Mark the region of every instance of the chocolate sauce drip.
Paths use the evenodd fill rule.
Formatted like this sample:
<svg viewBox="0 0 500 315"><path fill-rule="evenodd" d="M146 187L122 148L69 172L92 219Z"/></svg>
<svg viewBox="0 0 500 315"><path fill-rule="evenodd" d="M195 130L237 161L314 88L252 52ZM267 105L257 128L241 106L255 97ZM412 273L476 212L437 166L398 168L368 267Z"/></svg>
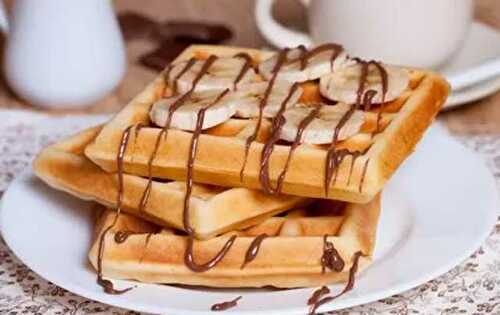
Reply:
<svg viewBox="0 0 500 315"><path fill-rule="evenodd" d="M261 155L261 159L259 176L261 185L264 191L270 194L278 194L281 187L278 184L275 189L272 187L269 176L269 161L275 145L280 139L281 131L283 127L286 122L286 120L283 114L287 108L287 104L292 96L297 90L299 86L299 83L294 83L290 89L288 94L281 104L278 112L272 121L271 131L271 135L264 145Z"/></svg>
<svg viewBox="0 0 500 315"><path fill-rule="evenodd" d="M315 290L311 296L308 300L307 305L314 305L325 295L330 293L330 289L328 287L324 286L323 286L319 289Z"/></svg>
<svg viewBox="0 0 500 315"><path fill-rule="evenodd" d="M161 227L157 232L153 233L148 233L145 239L145 243L144 250L140 258L139 262L142 263L143 260L146 254L150 241L151 237L155 234L159 233L161 231Z"/></svg>
<svg viewBox="0 0 500 315"><path fill-rule="evenodd" d="M243 52L235 55L234 57L239 58L241 58L245 61L240 71L235 79L233 83L233 89L237 91L237 86L238 84L245 75L252 67L252 59L249 54Z"/></svg>
<svg viewBox="0 0 500 315"><path fill-rule="evenodd" d="M178 74L174 77L172 90L172 94L176 94L178 90L178 80L196 63L196 59L194 58L190 58L188 61ZM193 80L193 82L193 87L195 84ZM169 71L168 71L169 73L171 72Z"/></svg>
<svg viewBox="0 0 500 315"><path fill-rule="evenodd" d="M211 310L214 311L224 311L226 310L234 307L237 306L238 301L243 297L241 296L239 296L233 300L220 303L215 303L217 304L212 305Z"/></svg>
<svg viewBox="0 0 500 315"><path fill-rule="evenodd" d="M185 263L193 272L204 272L216 266L224 257L232 246L236 238L234 234L225 244L218 254L206 263L202 264L197 264L194 260L193 246L194 240L194 236L193 238L194 231L189 222L189 202L193 184L193 171L194 161L196 156L198 140L201 133L206 110L218 103L229 91L229 88L220 93L218 96L213 102L206 107L200 110L197 115L197 121L195 130L194 130L189 151L187 166L186 185L186 191L184 201L183 221L184 229L188 234L188 244L185 253Z"/></svg>
<svg viewBox="0 0 500 315"><path fill-rule="evenodd" d="M303 69L304 71L307 66L307 59L303 57L307 54L308 51L304 45L300 45L296 47L300 50L300 54L298 58L299 58L300 64L300 68L301 72Z"/></svg>
<svg viewBox="0 0 500 315"><path fill-rule="evenodd" d="M321 258L322 269L322 273L325 273L326 269L327 268L334 271L338 272L342 271L345 265L344 261L335 247L333 243L327 240L328 235L324 235L323 240L323 254Z"/></svg>
<svg viewBox="0 0 500 315"><path fill-rule="evenodd" d="M377 93L377 91L373 90L369 90L364 94L363 103L363 109L364 111L368 111L370 110L372 105L372 101L374 97Z"/></svg>
<svg viewBox="0 0 500 315"><path fill-rule="evenodd" d="M184 259L186 266L190 269L195 272L204 272L214 267L223 259L230 249L234 243L237 237L236 235L233 235L224 245L218 253L212 258L208 262L201 264L195 263L194 258L193 250L194 238L190 235L187 240L187 247L185 252Z"/></svg>
<svg viewBox="0 0 500 315"><path fill-rule="evenodd" d="M186 266L195 272L203 272L212 268L220 262L227 253L236 239L236 235L233 235L225 244L218 254L207 262L203 264L197 264L194 260L193 247L194 239L193 237L194 231L189 223L189 202L193 184L193 168L197 150L198 140L201 133L206 110L218 103L230 90L226 89L210 104L207 107L203 108L198 112L197 117L196 127L193 133L190 146L187 164L186 185L186 191L184 200L183 223L185 231L189 234L188 238L188 242L184 258Z"/></svg>
<svg viewBox="0 0 500 315"><path fill-rule="evenodd" d="M300 143L302 138L303 133L309 125L318 115L321 109L321 105L317 105L299 124L296 136L290 148L285 165L277 179L277 183L276 190L281 193L284 180L289 167L290 162L293 154Z"/></svg>
<svg viewBox="0 0 500 315"><path fill-rule="evenodd" d="M362 152L356 151L358 152L353 152L351 155L351 164L350 166L349 173L348 177L347 186L349 186L351 181L352 175L354 168L355 163L358 157L361 156Z"/></svg>
<svg viewBox="0 0 500 315"><path fill-rule="evenodd" d="M370 160L369 158L368 158L365 163L363 169L361 177L360 182L358 189L359 192L362 193L363 189L364 180L366 176L366 174Z"/></svg>
<svg viewBox="0 0 500 315"><path fill-rule="evenodd" d="M201 133L204 121L205 114L207 110L217 104L229 91L229 89L226 89L216 97L214 101L207 106L203 108L198 111L197 116L196 127L193 133L189 150L187 165L186 184L186 190L184 200L183 221L184 229L191 237L194 232L189 223L189 205L190 197L192 192L193 180L193 171L194 161L196 156L199 137Z"/></svg>
<svg viewBox="0 0 500 315"><path fill-rule="evenodd" d="M357 109L358 110L363 104L367 111L371 106L371 102L376 92L372 90L365 92L369 68L370 64L376 66L379 71L381 77L383 94L382 98L384 101L387 90L388 83L387 80L387 73L383 67L379 63L372 61L367 62L357 58L354 59L361 65L361 72L357 92L356 102L341 118L339 122L335 127L333 138L327 153L325 164L325 171L324 184L325 196L328 196L329 188L334 174L337 175L337 171L339 166L347 156L355 154L345 149L337 152L336 148L340 131ZM362 182L361 180L358 190L362 191ZM377 126L378 124L379 118L377 118Z"/></svg>
<svg viewBox="0 0 500 315"><path fill-rule="evenodd" d="M114 238L115 242L119 244L122 243L124 243L132 233L128 231L119 231L115 233Z"/></svg>
<svg viewBox="0 0 500 315"><path fill-rule="evenodd" d="M322 305L338 298L343 295L349 291L354 287L355 281L355 275L358 269L359 259L363 254L359 251L354 254L353 264L349 270L349 274L348 281L346 285L342 291L336 295L332 296L328 296L320 299L318 298L313 304L309 304L312 298L308 300L308 305L312 305L309 312L309 315L313 315L316 314L316 310Z"/></svg>
<svg viewBox="0 0 500 315"><path fill-rule="evenodd" d="M289 49L285 48L279 52L277 61L271 72L272 76L265 91L264 95L262 99L259 104L259 112L257 124L253 134L247 138L245 146L245 150L244 159L240 173L240 181L243 181L244 171L246 166L249 150L251 145L256 139L262 123L263 117L263 111L266 105L279 71L286 61Z"/></svg>
<svg viewBox="0 0 500 315"><path fill-rule="evenodd" d="M245 257L244 261L241 267L242 270L248 263L249 263L255 259L259 251L261 245L265 238L269 237L268 236L268 235L264 233L255 237L248 248Z"/></svg>
<svg viewBox="0 0 500 315"><path fill-rule="evenodd" d="M115 233L114 237L114 241L118 244L124 243L130 236L135 235L147 234L149 237L150 233L136 232L135 232L123 230Z"/></svg>
<svg viewBox="0 0 500 315"><path fill-rule="evenodd" d="M114 289L112 282L103 278L102 273L102 263L105 246L105 237L110 230L115 226L121 213L122 202L123 198L123 161L130 136L131 131L134 126L132 125L125 129L122 135L116 158L117 164L118 185L117 202L116 200L117 208L112 224L107 227L100 236L99 241L97 263L97 283L104 289L105 293L112 294L122 294L132 289L133 288L128 288L121 290Z"/></svg>
<svg viewBox="0 0 500 315"><path fill-rule="evenodd" d="M349 270L349 274L348 281L346 285L342 291L338 294L332 297L335 299L343 295L349 291L353 289L355 282L355 274L357 273L359 262L360 257L362 256L362 252L359 251L354 254L353 260L353 264Z"/></svg>
<svg viewBox="0 0 500 315"><path fill-rule="evenodd" d="M301 64L301 70L305 69L310 59L319 54L328 50L332 50L332 55L330 61L330 66L333 71L334 62L343 50L343 46L333 43L328 43L316 47L313 49L304 53L301 53L298 58L290 60L289 63L295 62L299 60Z"/></svg>
<svg viewBox="0 0 500 315"><path fill-rule="evenodd" d="M190 90L181 96L170 106L166 122L164 127L158 135L155 141L154 150L150 156L147 164L148 174L148 181L139 203L139 212L144 211L145 208L149 199L150 193L152 186L152 178L153 180L152 170L153 162L156 157L161 141L163 135L165 141L166 141L171 123L172 117L175 111L184 104L184 103L191 95L194 91L198 83L201 79L208 71L210 67L217 58L215 55L211 55L204 63L200 71L193 81ZM174 94L175 92L178 79L181 77L183 72L187 71L194 63L195 59L193 57L174 79L173 85ZM168 77L172 66L169 66L166 73L166 77L167 83L169 79Z"/></svg>

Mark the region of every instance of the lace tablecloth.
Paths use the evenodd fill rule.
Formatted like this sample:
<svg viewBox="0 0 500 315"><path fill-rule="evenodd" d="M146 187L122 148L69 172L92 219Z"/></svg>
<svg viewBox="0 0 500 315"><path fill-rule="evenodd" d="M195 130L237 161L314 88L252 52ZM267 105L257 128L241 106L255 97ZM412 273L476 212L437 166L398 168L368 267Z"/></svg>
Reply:
<svg viewBox="0 0 500 315"><path fill-rule="evenodd" d="M493 232L480 249L467 260L444 275L436 279L404 293L369 304L337 312L334 314L357 314L361 315L376 314L495 314L500 315L500 218ZM85 299L60 288L38 276L16 258L0 237L0 314L138 314ZM103 122L107 117L103 116L84 116L50 117L29 112L11 111L0 111L0 197L14 177L27 167L34 156L43 146L80 129ZM466 145L484 157L498 181L500 181L500 137L484 136L459 138Z"/></svg>

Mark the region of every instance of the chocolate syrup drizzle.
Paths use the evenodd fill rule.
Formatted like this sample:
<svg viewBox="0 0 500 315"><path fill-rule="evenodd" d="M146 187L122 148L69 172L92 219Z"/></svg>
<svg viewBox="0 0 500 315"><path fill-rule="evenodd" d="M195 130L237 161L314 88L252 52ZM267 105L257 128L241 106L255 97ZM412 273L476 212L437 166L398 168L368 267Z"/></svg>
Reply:
<svg viewBox="0 0 500 315"><path fill-rule="evenodd" d="M337 175L337 171L339 166L347 156L352 156L352 159L355 160L355 155L360 153L351 152L346 149L338 150L336 148L338 142L338 138L341 130L357 109L363 106L364 110L368 110L371 105L372 100L376 92L372 90L365 91L368 77L369 66L374 65L378 70L381 78L383 95L382 96L382 101L386 100L385 99L388 87L388 76L386 70L377 62L372 60L368 62L358 58L353 59L361 65L361 73L357 93L356 102L341 118L339 122L335 127L332 141L328 150L325 162L324 191L325 189L325 196L328 196L329 188L332 181L332 177ZM358 189L361 192L369 160L367 158ZM377 131L378 127L379 116L377 119ZM352 173L352 165L351 167L350 173Z"/></svg>
<svg viewBox="0 0 500 315"><path fill-rule="evenodd" d="M112 282L103 278L102 271L102 263L105 245L105 238L107 234L116 224L121 213L123 194L123 160L133 126L129 126L124 131L121 138L116 160L117 162L118 187L117 200L116 202L117 206L116 213L112 223L104 230L99 239L97 263L97 284L101 286L106 293L115 295L122 294L131 290L132 287L121 290L115 289Z"/></svg>
<svg viewBox="0 0 500 315"><path fill-rule="evenodd" d="M276 191L279 193L282 191L282 188L285 177L288 170L291 159L294 152L299 145L302 138L303 133L312 121L318 116L321 109L321 105L317 105L299 124L295 139L292 143L286 160L285 165L277 179Z"/></svg>
<svg viewBox="0 0 500 315"><path fill-rule="evenodd" d="M237 54L233 57L244 59L244 63L239 73L233 83L233 89L237 91L237 86L238 84L243 78L248 71L253 67L253 63L251 58L249 54L242 52Z"/></svg>
<svg viewBox="0 0 500 315"><path fill-rule="evenodd" d="M132 233L129 231L119 231L115 233L114 238L115 242L119 244L122 243L124 243Z"/></svg>
<svg viewBox="0 0 500 315"><path fill-rule="evenodd" d="M231 236L218 253L206 263L198 264L194 261L193 249L194 241L194 231L189 222L189 203L193 182L193 168L197 150L198 140L202 130L206 110L213 106L223 98L230 90L226 89L209 105L198 112L196 128L193 132L187 164L186 185L186 190L184 202L183 221L184 229L188 234L187 245L184 257L185 265L195 272L204 272L216 266L226 255L236 240L236 235ZM265 190L276 193L280 192L285 175L293 153L300 143L304 131L312 121L319 113L321 107L317 106L300 122L296 137L290 149L285 166L278 178L277 185L274 189L269 183L268 162L278 135L285 121L283 115L286 104L299 85L294 84L285 100L281 105L278 115L273 119L272 134L274 135L265 145L265 149L262 153L261 174L261 183ZM357 102L341 119L339 123L335 128L333 140L327 156L327 165L325 185L325 194L327 194L328 186L331 180L332 169L336 168L344 157L350 154L347 150L335 151L339 131L360 105L367 79L368 67L372 63L379 69L382 79L384 98L387 90L387 81L384 77L385 69L375 62L357 61L362 64L362 73L357 94ZM132 288L121 290L115 290L111 282L102 278L102 258L104 250L104 238L108 231L115 226L121 211L123 192L123 160L132 126L130 126L123 132L117 156L117 166L119 181L119 185L117 201L117 212L112 224L104 230L99 241L98 266L98 277L97 281L107 293L116 294L127 292ZM157 137L154 150L148 162L148 183L141 199L139 209L143 211L149 198L152 182L152 164L157 154L162 135L166 140L172 119L173 113L187 101L194 91L198 83L218 57L211 55L204 63L200 71L195 78L189 91L182 95L170 106L166 124ZM266 89L264 96L259 105L259 115L257 125L253 133L246 141L244 162L239 176L242 180L250 146L256 139L263 120L263 111L273 87L278 73L287 60L288 49L284 49L279 52L278 59L272 71L272 77ZM324 236L324 253L321 260L324 272L325 267L338 271L343 270L344 262L331 243ZM331 67L343 48L335 44L326 44L309 51L299 46L301 52L298 58L301 64L301 69L305 69L310 58L321 52L332 49ZM349 281L341 293L333 297L328 297L318 300L321 295L315 297L311 315L321 305L336 298L352 289L359 258L362 253L356 252L353 264L349 271ZM242 268L255 259L266 234L261 234L254 239L248 248ZM173 83L173 94L177 93L177 82L197 61L192 57L176 76ZM250 56L237 54L246 60L234 83L233 88L242 79L251 66ZM234 306L241 297L234 300L214 305L211 310L223 310ZM115 241L119 243L124 242L131 233L121 231L115 234ZM364 104L370 106L374 93L364 96ZM170 65L166 73L166 79L168 83L172 67ZM366 161L361 181L362 185L369 160ZM142 126L137 125L136 136ZM145 239L147 244L152 233Z"/></svg>
<svg viewBox="0 0 500 315"><path fill-rule="evenodd" d="M327 268L334 271L338 272L342 271L345 265L344 261L335 247L333 243L327 240L328 235L324 235L323 240L323 254L321 258L322 269L322 273L325 273L326 269Z"/></svg>
<svg viewBox="0 0 500 315"><path fill-rule="evenodd" d="M314 292L310 299L308 301L308 305L312 305L308 314L312 315L316 314L316 310L322 305L338 298L343 295L349 291L354 287L355 281L355 275L358 269L359 260L362 255L363 254L359 251L354 254L353 260L353 264L349 270L349 275L347 284L341 292L333 296L327 296L323 298L320 297L329 293L329 288L324 287Z"/></svg>
<svg viewBox="0 0 500 315"><path fill-rule="evenodd" d="M297 59L293 59L289 61L291 63L299 60L301 64L301 70L305 69L310 59L315 56L323 52L330 50L332 51L332 55L330 61L331 70L333 70L334 63L337 58L344 50L342 46L337 44L332 43L328 43L316 47L313 49L304 53L304 49L301 49L303 53L301 53ZM298 48L300 49L300 45Z"/></svg>
<svg viewBox="0 0 500 315"><path fill-rule="evenodd" d="M241 296L239 296L233 300L219 303L212 305L211 310L214 311L224 311L226 310L234 307L237 306L238 301L243 297Z"/></svg>
<svg viewBox="0 0 500 315"><path fill-rule="evenodd" d="M204 63L200 71L194 79L191 87L189 91L182 95L170 106L166 122L164 128L162 128L155 141L154 150L150 156L147 164L148 174L148 180L147 185L141 197L139 205L139 212L144 211L150 196L153 176L152 171L153 162L157 155L158 150L163 136L164 140L166 141L174 112L184 104L192 94L201 78L207 73L209 68L218 57L211 55ZM176 93L177 89L177 82L188 69L194 65L196 59L191 58L186 64L184 68L175 76L173 83L173 93ZM168 83L168 75L172 66L169 65L166 79Z"/></svg>
<svg viewBox="0 0 500 315"><path fill-rule="evenodd" d="M307 59L303 57L307 54L307 50L305 46L304 45L300 45L296 47L298 48L296 49L300 50L300 54L298 58L299 58L300 64L300 68L301 72L303 69L304 71L307 66Z"/></svg>
<svg viewBox="0 0 500 315"><path fill-rule="evenodd" d="M231 248L237 236L233 235L224 245L220 251L212 258L207 262L203 264L195 263L193 250L194 236L194 231L189 222L189 202L193 184L193 171L194 161L196 156L198 140L201 133L206 110L218 103L229 91L229 88L220 93L218 96L213 102L206 107L200 110L197 115L197 121L195 130L194 130L189 151L187 166L186 185L186 191L184 201L183 223L185 231L188 233L188 242L184 257L184 259L186 266L195 272L203 272L212 268L220 262Z"/></svg>
<svg viewBox="0 0 500 315"><path fill-rule="evenodd" d="M187 247L185 252L184 259L186 266L190 269L195 272L204 272L214 267L223 259L230 249L234 243L237 237L236 235L232 235L228 241L224 245L221 249L215 256L205 263L201 264L196 263L194 260L193 246L194 244L194 237L189 236L187 242Z"/></svg>
<svg viewBox="0 0 500 315"><path fill-rule="evenodd" d="M328 287L324 286L323 286L319 289L315 290L311 296L308 300L307 305L314 305L325 295L330 293L330 289Z"/></svg>
<svg viewBox="0 0 500 315"><path fill-rule="evenodd" d="M278 58L276 63L271 72L272 76L265 91L264 95L259 104L259 112L257 124L252 135L246 139L244 158L242 167L240 171L240 181L243 181L244 172L246 165L249 151L251 144L257 139L258 133L261 128L263 117L263 111L267 103L269 97L271 93L276 79L279 71L284 64L287 60L288 48L283 48L278 54Z"/></svg>
<svg viewBox="0 0 500 315"><path fill-rule="evenodd" d="M204 121L206 111L218 103L229 91L229 89L226 89L216 97L214 101L207 106L203 108L198 111L197 116L196 126L192 136L189 151L187 164L186 185L186 189L184 201L183 221L184 229L191 237L194 231L189 223L189 205L190 197L192 192L193 180L193 172L194 162L196 155L198 146L198 142L202 129Z"/></svg>
<svg viewBox="0 0 500 315"><path fill-rule="evenodd" d="M188 242L184 259L187 266L192 270L196 272L202 272L214 267L227 253L236 239L236 236L231 237L215 257L202 265L195 263L193 255L194 231L189 223L189 203L193 182L193 167L197 149L198 139L201 133L206 110L218 103L229 91L229 88L220 93L213 102L206 107L201 109L197 115L197 123L192 137L187 165L186 184L186 191L184 200L183 219L184 228L188 235ZM166 140L171 123L172 117L176 110L182 106L192 95L198 83L208 71L217 58L215 55L211 55L204 63L200 71L194 79L191 87L189 91L179 97L170 107L166 123L164 127L157 137L154 150L148 161L148 184L141 198L139 210L144 210L149 198L152 182L152 165L158 151L162 136ZM238 54L237 56L246 60L233 84L234 88L252 66L250 57L246 54ZM193 66L195 58L191 58L181 71L177 75L174 79L173 86L173 93L177 93L177 81ZM169 81L168 74L165 80ZM166 73L169 74L170 66Z"/></svg>
<svg viewBox="0 0 500 315"><path fill-rule="evenodd" d="M260 247L262 243L268 236L265 232L255 237L248 248L245 256L243 264L241 265L241 269L242 269L249 263L255 259L259 251Z"/></svg>
<svg viewBox="0 0 500 315"><path fill-rule="evenodd" d="M133 235L141 235L146 234L148 238L152 233L139 232L135 232L124 230L120 230L122 231L117 231L114 236L114 239L115 243L120 244L126 242L129 237Z"/></svg>
<svg viewBox="0 0 500 315"><path fill-rule="evenodd" d="M278 189L282 187L279 185L275 188L272 187L269 176L269 160L274 148L274 146L280 139L281 130L286 122L284 115L284 113L287 108L287 104L292 96L297 90L299 86L299 83L294 83L290 89L288 94L281 104L278 112L272 121L271 134L268 140L264 145L263 149L261 153L260 171L259 176L261 185L264 191L270 194L277 194L279 193Z"/></svg>

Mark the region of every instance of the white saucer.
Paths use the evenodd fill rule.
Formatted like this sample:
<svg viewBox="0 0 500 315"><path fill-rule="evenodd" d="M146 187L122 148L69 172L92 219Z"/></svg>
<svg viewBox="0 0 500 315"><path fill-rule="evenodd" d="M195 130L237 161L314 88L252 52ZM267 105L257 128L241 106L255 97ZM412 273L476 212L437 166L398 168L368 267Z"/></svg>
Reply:
<svg viewBox="0 0 500 315"><path fill-rule="evenodd" d="M355 288L343 297L320 308L320 312L333 310L370 302L404 291L437 277L467 258L485 239L493 227L500 204L495 183L487 168L477 156L464 148L447 134L442 127L434 126L429 132L414 155L407 161L390 182L383 195L382 217L380 222L374 264L357 278ZM188 315L197 314L206 314L213 303L230 300L239 295L243 297L238 306L225 312L229 314L307 314L306 302L313 288L277 291L255 290L221 290L154 285L141 285L124 295L118 296L104 294L96 282L96 275L89 265L86 257L92 237L92 218L90 204L53 190L27 172L15 180L3 198L1 220L4 239L17 256L27 265L47 280L82 296L109 304L144 312ZM118 281L118 287L130 286L130 282ZM330 287L335 292L341 291L342 286L336 285Z"/></svg>
<svg viewBox="0 0 500 315"><path fill-rule="evenodd" d="M491 27L476 21L472 24L471 28L462 48L452 60L439 70L448 78L463 71L478 65L491 59L500 57L500 32ZM457 91L453 91L443 109L449 109L484 98L493 94L500 89L500 76L493 79L484 81L467 88Z"/></svg>

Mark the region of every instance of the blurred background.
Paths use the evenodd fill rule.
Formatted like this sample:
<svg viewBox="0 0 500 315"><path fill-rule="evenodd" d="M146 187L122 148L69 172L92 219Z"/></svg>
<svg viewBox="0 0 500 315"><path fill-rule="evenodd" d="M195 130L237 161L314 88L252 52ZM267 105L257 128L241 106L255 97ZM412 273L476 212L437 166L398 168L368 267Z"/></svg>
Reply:
<svg viewBox="0 0 500 315"><path fill-rule="evenodd" d="M190 0L186 1L168 0L122 0L110 2L117 15L124 38L126 57L126 72L121 76L120 64L115 65L117 88L110 87L106 95L84 106L38 106L17 96L13 90L18 90L15 80L19 80L23 84L22 76L26 67L19 52L23 50L11 48L11 56L6 56L6 46L11 46L19 28L25 29L31 27L40 29L40 25L35 23L21 23L23 17L31 21L36 19L35 13L25 17L23 3L30 0L7 0L5 4L9 17L9 35L3 37L1 50L4 55L4 67L14 67L11 60L21 59L19 68L7 72L12 78L5 81L5 75L0 84L0 108L26 109L54 114L81 113L107 113L119 110L129 100L143 88L146 83L153 79L168 60L190 43L199 42L260 48L276 49L257 25L254 11L256 2L252 0ZM500 88L499 77L496 77L496 86L492 80L488 91L475 97L469 92L461 102L467 105L447 110L441 116L451 130L458 133L491 133L500 132L500 93L496 92ZM271 13L280 24L302 32L308 32L308 15L303 3L297 0L276 0ZM500 0L473 0L474 19L487 26L489 33L483 36L496 36L495 32L500 32ZM478 43L474 42L474 52L496 54L492 47L495 43L487 43L485 39L480 39ZM73 30L83 35L84 29ZM88 26L94 21L89 19ZM97 28L94 33L100 35ZM40 81L42 77L33 78ZM77 56L72 60L79 60ZM118 40L116 46L119 50ZM35 1L42 2L51 0Z"/></svg>

